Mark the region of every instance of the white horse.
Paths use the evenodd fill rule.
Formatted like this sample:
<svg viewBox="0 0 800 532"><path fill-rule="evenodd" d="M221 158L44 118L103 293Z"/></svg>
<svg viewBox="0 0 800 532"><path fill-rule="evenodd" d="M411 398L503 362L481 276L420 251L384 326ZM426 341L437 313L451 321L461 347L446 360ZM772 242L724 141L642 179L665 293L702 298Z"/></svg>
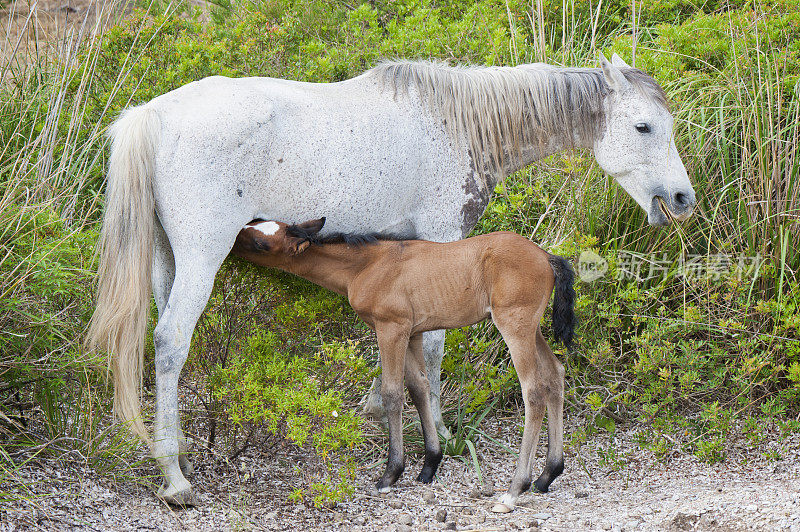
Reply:
<svg viewBox="0 0 800 532"><path fill-rule="evenodd" d="M391 232L439 242L464 238L480 218L498 179L549 154L570 148L592 148L599 164L647 211L650 224L664 224L690 216L695 195L673 141L673 121L662 89L653 79L614 56L611 63L601 56L599 69L570 69L538 64L503 67L454 68L429 62L387 62L343 83L315 84L276 79L211 77L187 85L124 112L111 128L112 143L101 245L97 306L88 332L88 344L112 352L116 413L149 442L140 418L140 381L151 285L160 316L154 332L156 380L156 420L152 449L166 479L158 495L170 503L187 504L193 501L191 485L184 476L192 472L179 420L177 385L197 319L207 303L218 268L228 254L240 229L253 218L301 221L327 215L326 232ZM443 430L439 400L439 377L444 337L443 331L427 332L423 341L437 429ZM374 399L369 406L381 410Z"/></svg>

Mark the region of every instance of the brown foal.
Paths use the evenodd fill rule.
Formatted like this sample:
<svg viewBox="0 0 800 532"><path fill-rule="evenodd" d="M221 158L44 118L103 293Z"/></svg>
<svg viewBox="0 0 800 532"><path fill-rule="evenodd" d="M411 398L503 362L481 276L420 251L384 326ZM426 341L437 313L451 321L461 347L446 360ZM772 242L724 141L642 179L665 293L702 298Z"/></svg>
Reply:
<svg viewBox="0 0 800 532"><path fill-rule="evenodd" d="M521 385L525 409L524 431L516 470L510 488L492 509L497 512L511 512L519 495L531 486L532 465L545 408L548 414L548 450L544 470L534 484L539 491L546 492L551 482L563 471L563 366L554 355L541 332L540 323L555 287L553 322L555 336L569 346L575 328L573 274L566 259L550 255L520 235L503 231L444 244L415 240L384 240L375 235L333 235L320 238L317 234L324 225L325 218L294 225L273 221L252 221L238 235L232 252L251 262L288 271L347 297L353 309L377 333L382 369L382 394L389 426L389 455L385 471L377 484L378 491L387 492L404 470L401 422L405 383L420 417L425 445L425 461L417 481L431 483L443 455L429 404L429 387L422 347L422 332L467 326L491 317L507 344Z"/></svg>

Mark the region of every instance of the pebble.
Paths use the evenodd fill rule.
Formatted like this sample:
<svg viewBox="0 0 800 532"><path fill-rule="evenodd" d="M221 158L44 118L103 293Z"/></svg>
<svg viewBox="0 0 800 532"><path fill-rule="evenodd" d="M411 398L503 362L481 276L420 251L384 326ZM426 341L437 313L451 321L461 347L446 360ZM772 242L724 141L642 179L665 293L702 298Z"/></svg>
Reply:
<svg viewBox="0 0 800 532"><path fill-rule="evenodd" d="M445 522L447 517L447 510L443 508L437 511L435 517L438 522Z"/></svg>
<svg viewBox="0 0 800 532"><path fill-rule="evenodd" d="M395 528L395 532L412 532L413 530L411 526L402 524L398 524Z"/></svg>
<svg viewBox="0 0 800 532"><path fill-rule="evenodd" d="M444 527L443 530L456 530L456 523L453 521L449 522L447 522Z"/></svg>
<svg viewBox="0 0 800 532"><path fill-rule="evenodd" d="M482 491L478 489L472 489L469 493L469 498L474 499L478 499L482 498Z"/></svg>
<svg viewBox="0 0 800 532"><path fill-rule="evenodd" d="M575 492L575 498L587 498L588 496L588 492L582 491L577 491L579 492Z"/></svg>
<svg viewBox="0 0 800 532"><path fill-rule="evenodd" d="M532 516L535 519L543 521L552 518L552 515L548 513L537 513Z"/></svg>
<svg viewBox="0 0 800 532"><path fill-rule="evenodd" d="M434 493L430 491L426 491L423 495L422 497L424 502L428 504L434 504L436 500Z"/></svg>
<svg viewBox="0 0 800 532"><path fill-rule="evenodd" d="M461 509L461 513L462 513L465 515L472 515L476 512L475 511L473 508L467 507L465 507Z"/></svg>
<svg viewBox="0 0 800 532"><path fill-rule="evenodd" d="M399 523L405 525L410 525L413 523L413 519L411 515L407 513L403 513L399 515L398 520Z"/></svg>
<svg viewBox="0 0 800 532"><path fill-rule="evenodd" d="M486 481L483 485L481 489L481 495L484 497L492 497L495 492L495 484L491 481Z"/></svg>
<svg viewBox="0 0 800 532"><path fill-rule="evenodd" d="M366 520L365 517L361 516L357 516L353 518L353 522L355 525L362 526L366 524Z"/></svg>
<svg viewBox="0 0 800 532"><path fill-rule="evenodd" d="M397 500L393 500L389 502L389 506L394 509L401 509L403 508L403 504L401 501Z"/></svg>

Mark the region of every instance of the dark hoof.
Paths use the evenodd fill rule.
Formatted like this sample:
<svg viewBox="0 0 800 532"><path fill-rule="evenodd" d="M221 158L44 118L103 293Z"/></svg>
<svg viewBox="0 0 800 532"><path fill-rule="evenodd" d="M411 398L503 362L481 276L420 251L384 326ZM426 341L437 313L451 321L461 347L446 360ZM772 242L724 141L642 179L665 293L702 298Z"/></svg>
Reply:
<svg viewBox="0 0 800 532"><path fill-rule="evenodd" d="M421 483L428 484L432 483L435 473L436 472L427 471L423 469L418 476L416 480Z"/></svg>
<svg viewBox="0 0 800 532"><path fill-rule="evenodd" d="M538 493L547 493L549 490L549 486L550 482L543 480L541 478L534 481L534 491Z"/></svg>
<svg viewBox="0 0 800 532"><path fill-rule="evenodd" d="M390 491L390 487L395 484L405 469L403 465L398 467L388 467L380 479L376 484L376 488L379 493L387 493Z"/></svg>

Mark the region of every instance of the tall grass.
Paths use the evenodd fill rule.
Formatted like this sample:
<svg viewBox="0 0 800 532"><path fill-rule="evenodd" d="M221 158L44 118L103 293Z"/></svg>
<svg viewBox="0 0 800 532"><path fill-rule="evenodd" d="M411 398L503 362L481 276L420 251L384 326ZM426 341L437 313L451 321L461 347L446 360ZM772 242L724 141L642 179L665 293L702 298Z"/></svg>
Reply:
<svg viewBox="0 0 800 532"><path fill-rule="evenodd" d="M104 132L100 122L85 120L86 96L95 80L97 53L105 31L120 14L116 2L98 2L96 20L90 25L87 20L73 27L56 28L56 34L44 40L45 29L37 27L37 17L7 21L19 37L11 42L2 34L4 53L0 59L0 436L0 499L26 499L33 495L15 475L21 466L43 460L78 463L123 476L136 465L135 447L117 427L110 424L109 390L105 384L106 357L81 350L82 335L91 310L94 263L93 247L96 236L95 227L101 205L99 192L86 179L104 165Z"/></svg>

